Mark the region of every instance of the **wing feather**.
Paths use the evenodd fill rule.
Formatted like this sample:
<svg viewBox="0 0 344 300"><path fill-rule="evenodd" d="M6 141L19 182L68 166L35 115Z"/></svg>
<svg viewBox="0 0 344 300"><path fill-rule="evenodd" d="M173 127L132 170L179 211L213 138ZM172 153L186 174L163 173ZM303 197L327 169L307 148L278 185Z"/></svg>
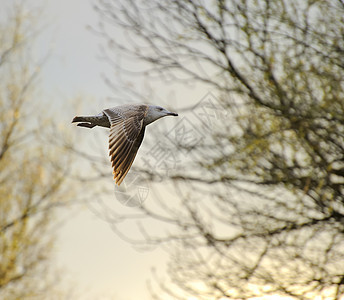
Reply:
<svg viewBox="0 0 344 300"><path fill-rule="evenodd" d="M127 159L123 162L123 166L122 168L126 171L118 175L118 184L119 186L127 174L134 160L138 150L143 140L145 129L145 127L143 127L141 131L139 136L135 142L132 150L129 154Z"/></svg>
<svg viewBox="0 0 344 300"><path fill-rule="evenodd" d="M147 105L123 105L125 106L116 107L111 109L107 109L103 111L110 121L109 148L109 155L111 159L111 163L113 168L114 179L116 184L120 185L127 174L135 158L144 136L145 127L143 125L143 121L148 109Z"/></svg>

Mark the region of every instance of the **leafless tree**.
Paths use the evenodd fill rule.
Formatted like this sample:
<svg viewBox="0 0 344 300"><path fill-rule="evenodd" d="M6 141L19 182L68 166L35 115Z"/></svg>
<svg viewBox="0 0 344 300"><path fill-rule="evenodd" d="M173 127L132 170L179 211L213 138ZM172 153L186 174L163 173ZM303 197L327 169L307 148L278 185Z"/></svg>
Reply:
<svg viewBox="0 0 344 300"><path fill-rule="evenodd" d="M106 40L104 55L115 68L122 68L116 58L138 59L148 79L156 75L177 82L191 81L204 83L215 92L215 106L225 113L220 126L214 125L205 139L189 145L182 137L176 149L188 155L183 169L175 168L166 176L157 178L155 170L143 169L152 182L158 179L178 197L174 203L157 187L155 201L145 201L137 213L127 214L100 212L111 224L117 233L137 245L169 244L170 257L169 274L172 285L161 283L159 292L155 293L156 298L168 297L185 299L190 295L205 299L245 299L256 296L280 294L302 299L313 299L316 295L340 300L344 292L344 208L343 204L344 158L344 3L338 0L320 1L221 0L213 1L190 0L158 1L99 0L96 6L101 21L97 32ZM138 220L143 241L131 240L119 227L124 220ZM161 232L147 225L154 221L170 224L168 232ZM120 38L113 34L119 28L125 33Z"/></svg>

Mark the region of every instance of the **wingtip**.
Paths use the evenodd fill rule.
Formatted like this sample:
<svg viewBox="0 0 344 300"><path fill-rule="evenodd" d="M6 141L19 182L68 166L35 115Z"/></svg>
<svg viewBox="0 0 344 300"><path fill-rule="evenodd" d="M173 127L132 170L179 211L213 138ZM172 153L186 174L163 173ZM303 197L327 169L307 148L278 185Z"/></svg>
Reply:
<svg viewBox="0 0 344 300"><path fill-rule="evenodd" d="M119 180L117 176L116 178L114 175L115 185L120 186L121 182L122 184L123 179Z"/></svg>

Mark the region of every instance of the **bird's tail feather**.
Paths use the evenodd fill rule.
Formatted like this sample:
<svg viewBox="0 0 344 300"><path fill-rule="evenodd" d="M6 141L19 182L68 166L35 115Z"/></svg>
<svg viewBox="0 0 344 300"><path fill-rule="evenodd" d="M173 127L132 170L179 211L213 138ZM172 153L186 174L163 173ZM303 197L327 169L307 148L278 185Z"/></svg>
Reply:
<svg viewBox="0 0 344 300"><path fill-rule="evenodd" d="M76 125L82 127L92 128L98 125L95 124L91 122L94 120L94 117L91 117L77 116L73 118L72 123L79 122L83 122Z"/></svg>
<svg viewBox="0 0 344 300"><path fill-rule="evenodd" d="M86 117L79 116L77 116L73 118L72 123L77 122L83 122L88 121L84 118Z"/></svg>
<svg viewBox="0 0 344 300"><path fill-rule="evenodd" d="M92 128L96 126L96 124L86 123L80 123L76 125L82 127Z"/></svg>

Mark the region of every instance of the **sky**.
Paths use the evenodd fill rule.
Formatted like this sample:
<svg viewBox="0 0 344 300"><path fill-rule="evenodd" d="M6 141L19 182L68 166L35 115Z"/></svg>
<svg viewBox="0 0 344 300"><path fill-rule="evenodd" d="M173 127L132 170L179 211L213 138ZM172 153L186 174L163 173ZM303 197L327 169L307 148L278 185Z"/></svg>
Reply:
<svg viewBox="0 0 344 300"><path fill-rule="evenodd" d="M116 106L115 96L104 82L102 75L107 74L112 80L116 80L116 76L100 56L100 46L102 42L89 28L97 25L98 17L92 6L92 0L25 0L28 6L42 11L38 20L41 27L34 50L35 57L38 63L48 55L48 59L42 68L39 83L41 89L39 93L48 109L59 111L60 124L68 124L76 114L96 114L109 105ZM72 290L71 299L96 300L111 299L124 300L151 299L147 286L147 280L154 281L152 271L153 267L161 279L166 277L167 254L160 247L144 252L135 250L132 246L118 237L111 229L109 225L93 213L89 206L85 204L71 205L58 211L58 217L63 221L57 231L57 239L55 244L53 265L60 273L61 287L67 291ZM170 85L154 87L160 96L162 103L153 103L162 106L167 103L174 111L179 112L178 108L192 105L202 101L209 91L205 87L195 86L186 88ZM134 163L142 163L142 153L149 151L149 132L153 126L168 130L177 124L175 120L166 118L151 126L146 132L145 140ZM70 130L77 136L91 135L103 138L104 156L107 156L107 138L105 132L100 130L86 131L71 125ZM122 226L123 233L132 233L134 229L132 224ZM0 4L10 5L13 0L0 0ZM191 121L181 116L179 124ZM153 200L149 195L146 201ZM144 86L142 82L133 83ZM122 35L120 31L114 34Z"/></svg>
<svg viewBox="0 0 344 300"><path fill-rule="evenodd" d="M159 270L164 271L166 255L160 248L147 252L139 252L130 245L119 238L111 229L108 224L98 218L85 206L73 207L58 211L64 221L57 233L54 263L61 273L62 286L73 291L82 299L121 299L126 300L143 299L150 299L146 285L147 279L151 278L151 267L159 265ZM26 0L30 7L40 7L44 10L39 21L42 31L38 37L35 52L36 59L40 60L49 54L49 58L42 68L40 79L41 97L45 98L48 106L65 110L61 122L70 121L74 115L81 111L73 111L75 105L72 99L76 97L84 98L86 103L90 103L90 111L85 112L86 107L82 104L80 110L86 113L97 113L102 110L105 103L109 103L110 92L103 80L101 74L108 71L107 65L99 59L99 50L100 40L87 27L97 24L97 15L93 9L91 1L79 0ZM3 4L8 5L12 0L0 0Z"/></svg>
<svg viewBox="0 0 344 300"><path fill-rule="evenodd" d="M39 21L42 28L34 51L38 62L49 54L49 58L42 68L40 82L42 88L40 95L50 109L58 109L64 113L60 114L62 124L68 122L76 115L81 113L88 114L98 113L108 105L116 105L113 93L107 86L102 78L102 74L106 74L116 80L108 65L100 57L100 46L102 41L88 28L97 25L98 17L92 6L92 0L25 0L32 7L41 7L43 11ZM107 299L131 300L142 299L152 299L147 289L147 280L154 280L152 274L153 267L162 277L166 277L167 254L160 247L144 252L135 250L132 246L118 237L111 229L109 225L93 213L86 203L82 205L72 206L59 210L59 217L64 221L58 229L53 265L61 272L62 287L75 293L70 299L102 300ZM159 94L166 96L165 103L172 99L175 100L170 104L177 113L179 107L195 104L202 100L209 91L204 86L190 89L177 88L171 85L167 87L159 86ZM143 143L135 163L142 161L142 154L150 150ZM175 120L159 120L167 129L175 125ZM133 231L132 225L123 225L122 230L129 233ZM8 5L14 0L0 0L0 4ZM98 136L104 139L104 147L108 142L104 132ZM81 105L77 106L74 98L78 98ZM101 131L93 131L89 134L96 135ZM71 130L80 130L74 126L71 126ZM79 136L86 132L78 131ZM146 135L145 142L150 137ZM104 156L108 152L104 149Z"/></svg>
<svg viewBox="0 0 344 300"><path fill-rule="evenodd" d="M115 96L104 82L102 75L105 74L115 81L117 77L100 57L100 46L103 41L88 28L95 27L98 21L98 16L94 10L91 0L25 0L29 6L43 8L39 23L42 27L34 52L38 62L49 54L49 58L42 69L39 81L42 88L40 94L45 100L48 108L63 111L60 122L65 124L78 114L89 114L98 113L109 105L116 105ZM72 206L59 210L59 217L64 220L57 232L53 264L61 273L62 287L73 292L71 299L84 299L88 300L117 299L122 300L151 299L147 286L148 279L154 281L152 273L153 267L162 277L166 276L167 254L160 247L144 252L135 250L131 245L121 239L113 232L108 224L95 215L86 203L82 205ZM154 103L163 106L167 102L177 112L180 107L198 103L209 92L206 87L184 89L170 85L156 88L164 103ZM147 135L136 160L136 164L142 162L142 154L148 151ZM159 121L162 127L168 129L176 124L173 119ZM104 146L108 143L105 133L93 130L90 134L104 138ZM129 233L133 231L132 224L122 226L122 230ZM14 0L0 0L0 4L9 4ZM71 131L80 130L74 126L70 126ZM78 135L84 135L84 131L78 131ZM114 34L122 35L119 29ZM78 97L80 106L75 104ZM122 99L127 102L133 99ZM104 157L107 151L104 147Z"/></svg>
<svg viewBox="0 0 344 300"><path fill-rule="evenodd" d="M40 7L42 11L39 23L42 29L37 39L35 54L38 61L49 55L41 71L39 82L42 89L41 94L50 109L63 110L60 122L64 123L69 122L77 114L86 114L98 113L108 105L114 107L117 103L112 99L116 97L104 82L102 75L114 76L106 62L100 59L100 48L102 41L88 28L95 27L98 21L98 16L92 6L93 0L25 0L32 7ZM54 265L61 273L62 286L73 291L81 299L117 299L122 300L151 299L150 295L147 289L147 280L153 280L152 268L156 269L159 276L166 276L165 272L167 260L167 254L160 248L144 252L135 250L131 245L121 239L113 232L108 224L97 217L86 205L76 207L72 206L58 212L64 221L57 233ZM172 84L165 88L159 84L159 95L167 95L163 102L154 104L163 105L172 99L175 105L169 106L176 110L179 106L188 105L203 98L208 91L202 88L185 89L181 88L176 89ZM175 121L171 119L160 121L162 128L168 128L175 125ZM140 156L148 149L144 142L135 161L140 161ZM133 229L130 224L121 229L130 233ZM106 147L107 138L104 132L98 136L105 138L104 143ZM76 105L74 98L78 98L81 105ZM146 133L145 142L149 145L149 137ZM91 135L98 135L99 131L94 131ZM81 130L73 126L70 130ZM0 0L8 3L12 0ZM104 147L104 156L108 152ZM82 135L84 131L76 133Z"/></svg>
<svg viewBox="0 0 344 300"><path fill-rule="evenodd" d="M98 16L94 10L91 0L25 0L26 5L41 12L38 19L39 33L34 50L34 55L37 63L48 57L42 68L39 80L40 94L48 110L59 110L60 123L65 124L78 114L89 114L98 113L108 105L116 106L113 93L104 82L102 75L114 76L109 67L100 57L100 50L101 40L88 28L95 27L98 21ZM53 267L59 269L62 287L75 293L71 299L118 299L122 300L151 299L150 295L147 290L147 280L152 280L152 267L162 276L166 276L165 272L167 260L167 254L160 247L144 252L135 250L132 246L118 237L111 229L109 225L98 217L86 205L72 205L64 209L59 210L58 217L63 221L57 232L57 238L55 246ZM199 101L208 91L202 88L185 89L179 88L174 91L174 86L170 84L167 88L159 85L159 93L162 99L166 96L164 103L154 103L162 106L168 102L178 113L178 107ZM158 121L167 128L175 125L175 121L171 120ZM0 0L1 7L11 7L12 0ZM106 146L107 139L105 134L95 130L91 135L98 135L105 138L103 142ZM129 226L121 229L130 232L134 229ZM73 125L70 130L81 130ZM77 134L82 135L86 132L78 131ZM136 161L141 159L139 151ZM74 99L79 99L79 106ZM142 154L149 148L141 150ZM104 156L108 150L104 148Z"/></svg>

